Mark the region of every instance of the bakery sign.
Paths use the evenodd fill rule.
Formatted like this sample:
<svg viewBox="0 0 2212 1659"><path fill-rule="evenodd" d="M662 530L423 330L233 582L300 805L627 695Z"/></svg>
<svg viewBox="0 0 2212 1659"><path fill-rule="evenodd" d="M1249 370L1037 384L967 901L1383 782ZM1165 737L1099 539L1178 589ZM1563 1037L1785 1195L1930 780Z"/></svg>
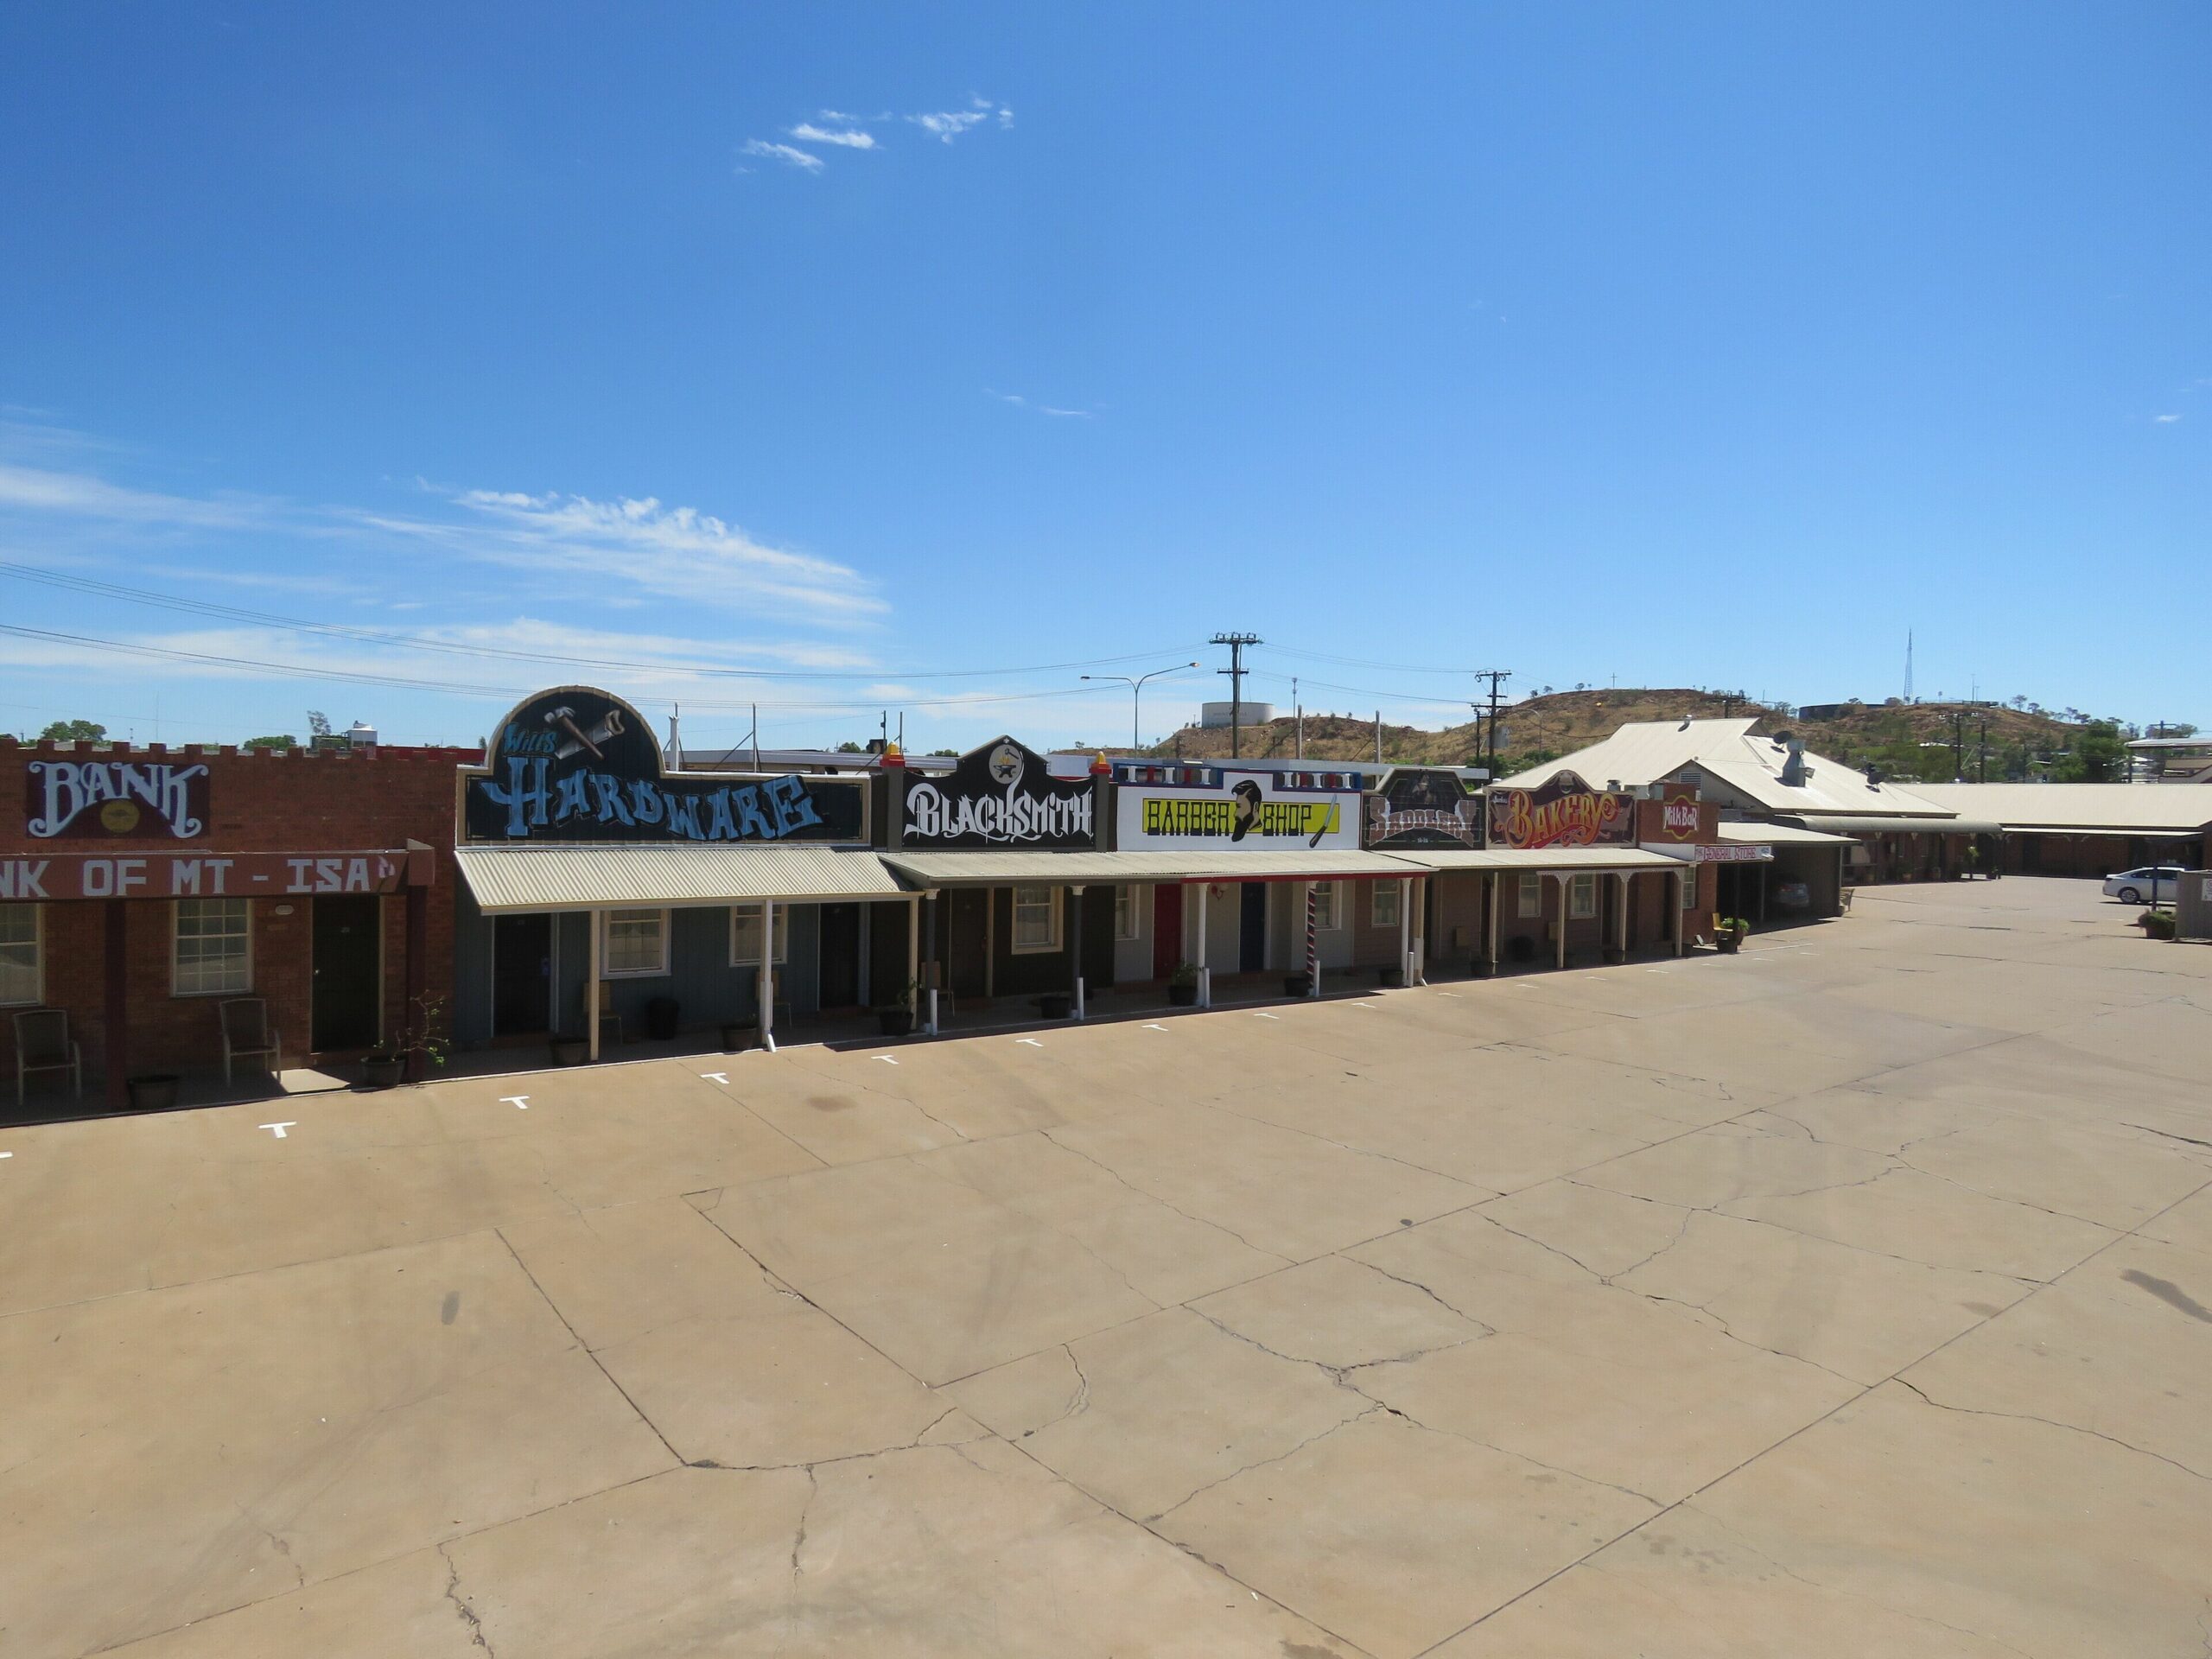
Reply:
<svg viewBox="0 0 2212 1659"><path fill-rule="evenodd" d="M1211 781L1202 785L1156 787L1123 785L1116 788L1116 849L1122 851L1351 849L1358 846L1360 793L1357 791L1284 785L1273 772L1241 772L1209 767L1204 773Z"/></svg>
<svg viewBox="0 0 2212 1659"><path fill-rule="evenodd" d="M913 847L959 848L1012 847L1042 850L1085 849L1096 846L1091 779L1054 777L1045 757L1009 737L1001 737L963 756L949 773L925 776L909 772L904 787L902 844Z"/></svg>
<svg viewBox="0 0 2212 1659"><path fill-rule="evenodd" d="M209 811L209 767L198 763L40 760L29 762L26 775L26 830L33 839L145 837L191 840L205 834Z"/></svg>
<svg viewBox="0 0 2212 1659"><path fill-rule="evenodd" d="M1365 845L1371 849L1400 848L1479 848L1483 843L1481 797L1470 791L1458 773L1444 768L1397 767L1389 773L1379 788L1364 799Z"/></svg>
<svg viewBox="0 0 2212 1659"><path fill-rule="evenodd" d="M668 770L658 737L634 707L592 687L568 687L539 693L517 706L495 729L483 766L461 773L460 812L463 841L474 842L625 842L763 843L859 841L867 838L865 780L788 774L773 777Z"/></svg>
<svg viewBox="0 0 2212 1659"><path fill-rule="evenodd" d="M1594 790L1574 772L1562 768L1536 789L1495 788L1489 792L1489 844L1495 849L1529 849L1630 843L1634 838L1634 798L1624 791Z"/></svg>

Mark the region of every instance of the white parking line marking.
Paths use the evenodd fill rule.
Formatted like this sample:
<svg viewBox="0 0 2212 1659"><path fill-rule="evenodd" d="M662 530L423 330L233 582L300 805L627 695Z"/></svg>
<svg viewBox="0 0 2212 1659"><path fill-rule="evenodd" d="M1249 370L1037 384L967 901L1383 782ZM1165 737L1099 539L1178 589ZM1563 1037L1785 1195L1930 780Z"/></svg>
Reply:
<svg viewBox="0 0 2212 1659"><path fill-rule="evenodd" d="M1041 1048L1043 1045L1039 1040L1030 1038L1024 1038L1016 1040L1027 1046Z"/></svg>
<svg viewBox="0 0 2212 1659"><path fill-rule="evenodd" d="M1168 1028L1163 1024L1154 1022L1147 1022L1141 1028L1164 1032Z"/></svg>
<svg viewBox="0 0 2212 1659"><path fill-rule="evenodd" d="M728 1084L728 1078L726 1073L717 1071L699 1074L702 1079L715 1081L725 1086Z"/></svg>
<svg viewBox="0 0 2212 1659"><path fill-rule="evenodd" d="M525 1094L514 1096L499 1097L502 1103L512 1103L519 1109L528 1109L528 1103L530 1096Z"/></svg>
<svg viewBox="0 0 2212 1659"><path fill-rule="evenodd" d="M281 1122L262 1124L257 1127L272 1131L277 1139L288 1138L285 1133L289 1128L296 1126L297 1121L293 1120Z"/></svg>
<svg viewBox="0 0 2212 1659"><path fill-rule="evenodd" d="M887 1055L879 1055L873 1057L885 1064L895 1065L899 1064L898 1060L893 1057Z"/></svg>
<svg viewBox="0 0 2212 1659"><path fill-rule="evenodd" d="M1262 1011L1255 1011L1255 1017L1274 1020L1278 1020L1279 1016Z"/></svg>
<svg viewBox="0 0 2212 1659"><path fill-rule="evenodd" d="M15 1154L10 1151L0 1151L0 1159L11 1159Z"/></svg>
<svg viewBox="0 0 2212 1659"><path fill-rule="evenodd" d="M1459 994L1438 991L1435 995L1452 1000L1459 1000Z"/></svg>

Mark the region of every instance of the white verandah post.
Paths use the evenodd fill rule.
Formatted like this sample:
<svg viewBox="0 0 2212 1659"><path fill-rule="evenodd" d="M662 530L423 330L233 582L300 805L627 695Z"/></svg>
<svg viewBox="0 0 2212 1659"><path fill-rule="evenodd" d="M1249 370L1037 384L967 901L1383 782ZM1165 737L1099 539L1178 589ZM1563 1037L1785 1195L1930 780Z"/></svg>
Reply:
<svg viewBox="0 0 2212 1659"><path fill-rule="evenodd" d="M589 1060L594 1063L601 1058L601 912L587 911L589 935L587 954L587 970L586 1015L588 1030L588 1053Z"/></svg>
<svg viewBox="0 0 2212 1659"><path fill-rule="evenodd" d="M1413 883L1410 878L1397 878L1401 920L1399 944L1402 984L1409 988L1419 982L1414 959L1411 906Z"/></svg>
<svg viewBox="0 0 2212 1659"><path fill-rule="evenodd" d="M776 1051L772 1030L773 1008L773 973L775 918L776 906L773 900L763 899L761 906L762 918L760 959L757 968L756 988L760 1046L769 1052Z"/></svg>
<svg viewBox="0 0 2212 1659"><path fill-rule="evenodd" d="M1197 885L1198 901L1196 910L1197 938L1194 964L1198 971L1198 1006L1211 1008L1211 980L1207 960L1208 900L1211 884L1202 883Z"/></svg>

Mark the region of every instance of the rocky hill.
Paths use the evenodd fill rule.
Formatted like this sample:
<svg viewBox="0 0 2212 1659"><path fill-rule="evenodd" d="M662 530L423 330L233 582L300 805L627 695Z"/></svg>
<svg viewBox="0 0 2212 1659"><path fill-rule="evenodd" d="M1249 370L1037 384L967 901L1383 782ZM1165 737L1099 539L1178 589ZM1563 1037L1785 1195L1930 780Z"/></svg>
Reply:
<svg viewBox="0 0 2212 1659"><path fill-rule="evenodd" d="M1986 730L1989 779L2027 775L2041 759L2069 752L2087 724L2043 711L1985 703L1935 702L1840 705L1828 718L1799 719L1789 708L1760 704L1738 696L1689 689L1608 688L1534 696L1502 709L1499 721L1501 774L1588 746L1629 721L1757 715L1759 733L1796 732L1816 752L1853 766L1876 761L1890 776L1929 780L1954 777L1953 737L1957 717L1963 716L1963 774L1976 777ZM1288 715L1243 728L1241 747L1244 755L1375 762L1377 734L1372 720L1308 713L1303 719L1302 747L1298 720ZM1386 723L1381 728L1383 762L1459 766L1482 763L1483 725L1478 721L1436 730ZM1228 758L1231 747L1227 728L1185 728L1147 753L1161 757Z"/></svg>

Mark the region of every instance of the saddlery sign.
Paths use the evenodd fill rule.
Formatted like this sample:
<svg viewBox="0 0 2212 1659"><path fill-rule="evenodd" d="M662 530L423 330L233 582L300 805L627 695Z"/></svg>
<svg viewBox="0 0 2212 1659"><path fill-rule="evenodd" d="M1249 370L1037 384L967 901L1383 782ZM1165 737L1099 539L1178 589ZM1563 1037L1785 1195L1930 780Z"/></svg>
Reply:
<svg viewBox="0 0 2212 1659"><path fill-rule="evenodd" d="M627 702L592 688L568 687L537 694L512 710L490 740L485 766L462 773L461 813L464 841L474 842L854 842L867 838L864 780L786 774L774 779L667 771L659 742L649 724Z"/></svg>

